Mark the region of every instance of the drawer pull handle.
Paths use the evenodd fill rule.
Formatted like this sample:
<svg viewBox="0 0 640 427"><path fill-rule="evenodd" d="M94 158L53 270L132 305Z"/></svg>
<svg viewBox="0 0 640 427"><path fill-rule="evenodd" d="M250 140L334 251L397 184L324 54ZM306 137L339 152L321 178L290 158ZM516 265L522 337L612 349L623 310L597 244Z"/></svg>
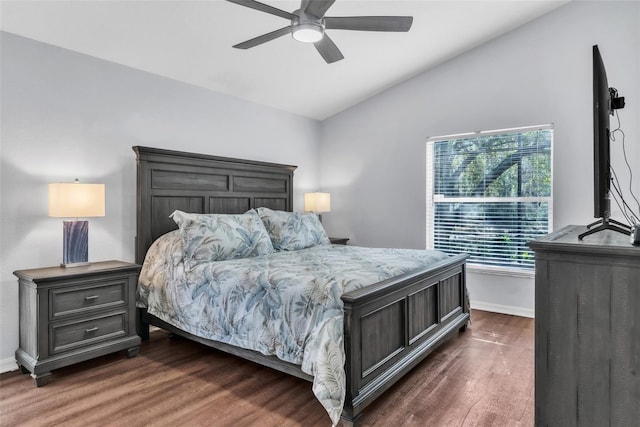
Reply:
<svg viewBox="0 0 640 427"><path fill-rule="evenodd" d="M89 334L90 333L95 332L100 328L96 327L92 327L94 328L90 328L85 330L85 334Z"/></svg>
<svg viewBox="0 0 640 427"><path fill-rule="evenodd" d="M97 299L100 297L97 295L93 295L91 296L87 296L85 297L85 301L92 301Z"/></svg>

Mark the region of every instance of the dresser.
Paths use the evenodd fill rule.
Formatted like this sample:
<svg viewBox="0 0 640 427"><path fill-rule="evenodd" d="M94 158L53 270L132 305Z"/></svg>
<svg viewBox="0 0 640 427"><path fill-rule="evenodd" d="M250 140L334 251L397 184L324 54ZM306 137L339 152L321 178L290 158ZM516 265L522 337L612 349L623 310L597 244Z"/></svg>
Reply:
<svg viewBox="0 0 640 427"><path fill-rule="evenodd" d="M586 237L581 242L577 236L587 230L582 226L567 226L549 235L529 243L535 255L535 426L631 426L640 423L640 247L631 246L629 236L606 230Z"/></svg>
<svg viewBox="0 0 640 427"><path fill-rule="evenodd" d="M135 294L140 266L119 261L106 261L73 268L53 267L14 271L19 283L19 346L14 356L23 373L31 373L37 387L48 383L51 370L121 350L126 350L129 357L136 356L141 339L136 333Z"/></svg>

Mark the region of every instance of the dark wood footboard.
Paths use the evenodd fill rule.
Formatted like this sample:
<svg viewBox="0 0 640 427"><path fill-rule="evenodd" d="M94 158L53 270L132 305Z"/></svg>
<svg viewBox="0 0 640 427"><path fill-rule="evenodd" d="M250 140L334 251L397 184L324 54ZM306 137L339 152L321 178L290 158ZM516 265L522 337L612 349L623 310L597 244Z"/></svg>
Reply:
<svg viewBox="0 0 640 427"><path fill-rule="evenodd" d="M441 344L466 327L469 320L465 278L465 254L441 262L426 271L417 271L369 286L342 296L344 304L344 344L346 356L345 368L347 392L342 418L345 425L357 425L362 412L365 408ZM148 337L148 325L154 325L178 335L309 381L314 379L301 371L299 367L270 356L192 335L175 327L139 309L139 333L144 339Z"/></svg>
<svg viewBox="0 0 640 427"><path fill-rule="evenodd" d="M397 381L438 346L467 325L469 318L466 300L465 267L466 254L442 262L426 271L404 275L343 295L345 315L344 321L347 382L347 393L343 415L346 424L356 424L364 408Z"/></svg>

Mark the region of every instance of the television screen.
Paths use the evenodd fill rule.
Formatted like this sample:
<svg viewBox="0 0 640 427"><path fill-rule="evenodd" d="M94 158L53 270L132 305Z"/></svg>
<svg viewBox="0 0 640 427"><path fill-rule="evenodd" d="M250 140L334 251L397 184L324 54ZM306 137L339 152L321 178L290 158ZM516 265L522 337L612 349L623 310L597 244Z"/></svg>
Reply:
<svg viewBox="0 0 640 427"><path fill-rule="evenodd" d="M610 187L611 183L610 160L610 116L615 109L624 108L624 97L619 97L615 88L609 88L604 63L597 45L593 45L593 96L594 162L594 217L599 218L599 220L587 226L588 230L579 236L580 240L589 235L604 230L612 230L629 235L630 229L627 225L611 219L610 204Z"/></svg>
<svg viewBox="0 0 640 427"><path fill-rule="evenodd" d="M606 72L602 58L597 45L593 46L593 115L594 137L594 218L610 217L610 211L609 193L610 187L610 151L609 144L610 122L609 117L611 109L611 104L610 95Z"/></svg>

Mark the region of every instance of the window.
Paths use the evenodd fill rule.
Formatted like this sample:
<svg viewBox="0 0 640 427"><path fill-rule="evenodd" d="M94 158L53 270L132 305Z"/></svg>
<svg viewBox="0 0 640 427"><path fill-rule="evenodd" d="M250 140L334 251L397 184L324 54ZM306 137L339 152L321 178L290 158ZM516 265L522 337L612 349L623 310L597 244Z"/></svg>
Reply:
<svg viewBox="0 0 640 427"><path fill-rule="evenodd" d="M470 254L469 263L487 269L534 269L533 253L527 245L529 241L552 231L552 152L553 130L551 125L541 126L469 133L431 138L427 142L427 248L440 250L452 254L464 252Z"/></svg>

